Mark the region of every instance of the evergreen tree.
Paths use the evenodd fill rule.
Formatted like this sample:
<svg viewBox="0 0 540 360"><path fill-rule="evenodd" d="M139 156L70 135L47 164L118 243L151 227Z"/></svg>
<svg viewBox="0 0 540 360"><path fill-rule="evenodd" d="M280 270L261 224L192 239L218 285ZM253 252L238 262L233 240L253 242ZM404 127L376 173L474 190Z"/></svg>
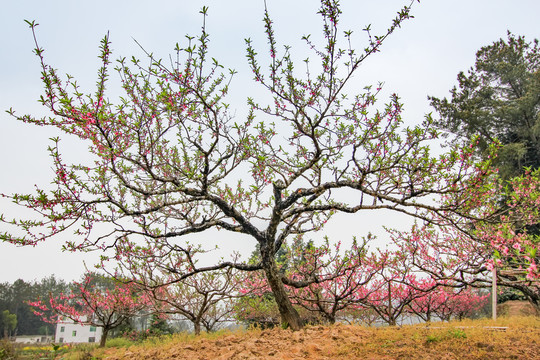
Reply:
<svg viewBox="0 0 540 360"><path fill-rule="evenodd" d="M435 123L441 128L455 135L466 144L472 136L479 136L479 156L487 156L487 148L498 139L501 144L495 164L499 166L499 173L504 181L522 173L525 167L540 168L540 51L537 39L530 43L522 36L515 36L509 32L507 40L501 39L477 51L475 66L466 73L460 72L457 77L458 85L451 90L451 99L430 97L431 103L441 117Z"/></svg>
<svg viewBox="0 0 540 360"><path fill-rule="evenodd" d="M451 99L430 97L431 103L441 117L434 124L454 135L465 144L473 137L478 137L478 156L487 158L489 146L498 141L500 145L494 164L499 170L499 176L506 184L510 184L509 180L525 173L526 169L534 170L540 168L540 51L538 39L528 43L523 36L517 36L509 32L506 40L500 39L492 44L481 48L477 53L475 65L467 73L461 72L457 76L458 86L451 89ZM520 261L511 255L505 255L495 252L494 257L499 259L503 256L508 268L514 271L498 274L499 283L518 290L537 307L540 302L540 287L534 282L526 281ZM540 224L526 225L524 231L531 235L531 239L536 246L530 249L530 256L537 265L540 260L540 254L536 251L540 237ZM501 194L501 200L506 199Z"/></svg>

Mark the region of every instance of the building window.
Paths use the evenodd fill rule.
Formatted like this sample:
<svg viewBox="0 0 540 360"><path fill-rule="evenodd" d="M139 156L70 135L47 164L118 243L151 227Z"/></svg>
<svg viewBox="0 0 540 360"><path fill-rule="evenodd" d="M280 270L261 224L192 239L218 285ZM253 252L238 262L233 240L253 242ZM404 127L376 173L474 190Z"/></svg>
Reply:
<svg viewBox="0 0 540 360"><path fill-rule="evenodd" d="M61 326L60 331L60 332L64 332L65 331L65 327L63 326Z"/></svg>
<svg viewBox="0 0 540 360"><path fill-rule="evenodd" d="M73 332L72 330L72 336L75 337L77 333L78 332L74 330Z"/></svg>
<svg viewBox="0 0 540 360"><path fill-rule="evenodd" d="M61 337L60 339L59 337L59 343L63 343L64 341L65 340Z"/></svg>
<svg viewBox="0 0 540 360"><path fill-rule="evenodd" d="M89 337L88 342L91 343L95 343L95 337Z"/></svg>
<svg viewBox="0 0 540 360"><path fill-rule="evenodd" d="M96 332L96 327L94 326L90 326L90 332Z"/></svg>

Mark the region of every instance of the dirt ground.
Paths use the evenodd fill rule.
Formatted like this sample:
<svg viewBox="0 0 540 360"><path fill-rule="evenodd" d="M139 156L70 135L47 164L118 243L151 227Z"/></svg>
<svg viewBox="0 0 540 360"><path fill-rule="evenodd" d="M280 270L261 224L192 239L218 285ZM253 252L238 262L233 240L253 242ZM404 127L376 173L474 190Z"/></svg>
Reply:
<svg viewBox="0 0 540 360"><path fill-rule="evenodd" d="M533 305L526 301L513 300L511 301L507 301L497 306L497 314L500 316L540 316L537 312Z"/></svg>
<svg viewBox="0 0 540 360"><path fill-rule="evenodd" d="M196 338L189 341L172 341L155 346L144 345L125 349L108 349L96 356L108 359L191 359L195 360L269 359L283 360L302 359L447 359L540 359L540 318L529 317L527 320L503 319L496 323L486 320L482 322L464 322L447 324L435 323L429 326L421 325L387 328L369 328L353 325L314 326L295 332L280 329L254 330L224 334L214 338Z"/></svg>

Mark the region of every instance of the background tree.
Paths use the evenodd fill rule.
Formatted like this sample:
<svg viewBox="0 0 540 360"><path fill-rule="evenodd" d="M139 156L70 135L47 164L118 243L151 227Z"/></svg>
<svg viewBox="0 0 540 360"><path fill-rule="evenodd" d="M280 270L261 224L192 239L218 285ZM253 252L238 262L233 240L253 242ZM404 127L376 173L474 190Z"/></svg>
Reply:
<svg viewBox="0 0 540 360"><path fill-rule="evenodd" d="M58 280L53 276L39 280L40 281L27 282L21 279L16 280L12 283L0 283L0 313L7 311L17 316L17 325L13 332L13 335L49 335L54 334L54 325L43 321L40 317L36 316L28 304L29 301L33 301L39 297L46 297L50 294L58 295L62 292L67 290L68 284L61 280Z"/></svg>
<svg viewBox="0 0 540 360"><path fill-rule="evenodd" d="M337 1L322 0L319 12L323 21L323 42L320 46L308 36L303 38L318 64L306 61L300 74L288 46L282 51L277 44L269 14L265 11L264 22L268 42L267 71L263 69L253 43L247 39L247 59L256 82L268 91L271 98L269 106L248 98L249 108L245 119L235 119L223 99L229 88L229 77L221 72L222 65L208 56L209 38L204 26L198 39L190 38L186 47L176 46L177 55L168 68L164 62L149 55L152 64L145 68L134 57L131 68L125 59L119 59L117 67L125 94L116 106L106 95L110 65L110 44L106 36L100 49L103 67L99 70L96 93L85 96L70 76L64 82L53 68L46 64L42 50L37 43L35 51L41 63L45 93L40 101L53 113L52 117L40 119L9 112L18 119L32 124L53 126L87 144L93 157L88 163L68 164L62 160L59 138L49 147L55 170L54 191L39 188L35 194L15 194L10 196L14 202L37 212L38 220L0 219L26 232L22 237L8 231L0 235L3 240L19 244L33 244L72 230L67 247L73 250L96 249L117 250L111 257L125 263L144 257L159 263L181 280L197 273L231 267L246 271L263 271L285 325L297 330L302 327L302 322L284 287L304 288L316 282L317 278L299 281L279 273L275 256L287 239L321 229L334 214L381 210L393 211L432 223L441 216L464 232L484 189L490 189L489 166L475 164L471 149L456 147L439 156L430 156L429 143L438 136L429 120L415 127L406 127L401 118L402 105L394 94L386 105L378 110L375 104L378 89L368 87L364 92L350 97L345 91L358 67L370 56L379 51L382 43L409 15L412 2L399 12L386 33L374 37L367 27L368 44L361 52L354 51L350 31L344 33L339 29L340 9ZM242 261L218 261L210 266L196 266L189 236L212 229L247 235L259 245L260 262L252 265ZM171 267L168 258L173 251L189 266ZM36 23L28 22L34 32Z"/></svg>
<svg viewBox="0 0 540 360"><path fill-rule="evenodd" d="M34 328L38 321L37 317L33 316L31 309L25 302L34 298L34 293L32 284L21 279L18 279L12 284L8 293L10 305L9 310L11 313L16 315L18 327L14 329L13 335L29 334Z"/></svg>
<svg viewBox="0 0 540 360"><path fill-rule="evenodd" d="M4 338L8 338L13 335L13 331L16 329L17 325L17 318L16 314L11 314L8 310L4 310L1 314L1 324L3 332Z"/></svg>
<svg viewBox="0 0 540 360"><path fill-rule="evenodd" d="M104 347L110 331L118 327L145 309L149 305L145 297L137 295L134 287L128 284L121 283L113 279L103 277L94 273L86 273L81 283L75 283L74 289L70 293L61 294L57 297L50 295L47 300L39 299L29 304L34 308L34 312L45 320L56 324L66 318L77 323L95 326L103 329L99 347ZM55 315L47 316L52 311Z"/></svg>
<svg viewBox="0 0 540 360"><path fill-rule="evenodd" d="M371 237L360 242L353 239L350 249L341 250L341 243L337 243L332 246L327 238L321 245L295 246L289 253L289 271L296 279L304 281L311 279L317 279L313 283L306 287L298 289L293 287L287 288L294 304L312 314L311 318L330 323L335 323L348 308L356 306L369 296L369 291L364 291L366 286L379 270L373 258L368 252L368 241Z"/></svg>
<svg viewBox="0 0 540 360"><path fill-rule="evenodd" d="M475 221L469 223L470 231L466 233L457 231L452 225L435 227L430 224L417 225L409 232L394 232L392 238L403 254L407 254L411 267L428 275L444 284L448 281L476 287L491 287L491 275L493 267L497 269L497 281L500 285L520 290L535 307L540 307L540 270L538 266L540 244L538 236L528 232L530 226L538 223L540 219L540 185L538 180L532 180L526 175L507 180L505 187L493 188L492 194L481 199L485 211L491 212L495 209L501 209L499 213L500 221L489 222ZM539 179L540 168L532 172L533 178Z"/></svg>
<svg viewBox="0 0 540 360"><path fill-rule="evenodd" d="M25 301L33 301L37 298L47 298L48 296L59 297L63 293L68 292L69 288L73 286L73 283L68 283L61 279L58 279L53 275L42 279L33 283L33 287L35 288L32 299L28 299ZM33 319L38 320L40 325L38 329L38 334L49 335L55 335L55 325L48 322L44 322L41 317L37 317L32 311ZM48 316L52 315L52 311ZM28 304L25 302L26 306ZM36 333L34 329L34 334Z"/></svg>
<svg viewBox="0 0 540 360"><path fill-rule="evenodd" d="M378 250L372 261L377 264L371 266L377 270L372 280L361 289L361 293L367 294L362 297L362 303L363 307L371 309L380 316L378 317L390 326L394 326L407 315L410 304L416 299L435 289L438 285L426 279L418 279L409 261L408 254L398 251L387 250Z"/></svg>
<svg viewBox="0 0 540 360"><path fill-rule="evenodd" d="M149 296L149 300L152 305L152 310L157 314L168 316L180 315L192 323L195 335L199 335L203 327L208 332L216 330L219 324L233 319L233 299L238 296L237 292L241 283L240 278L232 267L221 271L204 272L191 276L181 281L177 281L170 277L166 279L153 277L152 279L137 279L138 284L144 282Z"/></svg>
<svg viewBox="0 0 540 360"><path fill-rule="evenodd" d="M507 40L501 39L488 46L483 47L477 52L475 65L466 74L462 71L458 75L458 86L451 89L451 99L430 97L431 103L441 117L436 122L437 126L455 135L465 144L472 136L479 136L479 155L488 157L487 148L498 139L502 143L495 163L499 168L501 177L506 180L523 173L525 167L540 168L540 49L536 39L531 43L526 41L523 36L515 36L509 32Z"/></svg>
<svg viewBox="0 0 540 360"><path fill-rule="evenodd" d="M430 322L434 316L439 319L445 321L450 321L451 318L463 319L465 317L471 317L477 315L479 312L488 302L489 293L480 294L479 289L459 287L455 288L443 285L436 288L413 300L409 305L409 311L419 317L426 322ZM433 280L429 280L427 285L429 286L429 282L433 282Z"/></svg>
<svg viewBox="0 0 540 360"><path fill-rule="evenodd" d="M150 321L149 332L154 335L165 335L174 333L174 330L172 326L168 323L167 318L161 317L157 314L152 314Z"/></svg>
<svg viewBox="0 0 540 360"><path fill-rule="evenodd" d="M488 46L483 47L477 52L475 65L466 74L462 72L458 74L458 86L451 89L451 99L430 97L431 103L441 117L436 122L437 126L449 132L464 142L476 135L479 141L478 154L485 158L490 155L485 151L490 145L498 141L501 145L493 164L499 168L499 175L504 182L516 176L521 175L528 169L535 170L540 167L540 50L537 39L528 43L523 36L516 36L508 32L507 39L501 39ZM513 269L514 273L498 273L499 285L511 286L520 290L534 305L539 306L539 284L532 283L525 277L526 273L518 273L523 268L522 257L517 257L504 245L502 250L496 246L491 255L506 264L506 270ZM530 238L529 250L535 267L540 261L539 242L540 228L537 223L528 222L526 228Z"/></svg>

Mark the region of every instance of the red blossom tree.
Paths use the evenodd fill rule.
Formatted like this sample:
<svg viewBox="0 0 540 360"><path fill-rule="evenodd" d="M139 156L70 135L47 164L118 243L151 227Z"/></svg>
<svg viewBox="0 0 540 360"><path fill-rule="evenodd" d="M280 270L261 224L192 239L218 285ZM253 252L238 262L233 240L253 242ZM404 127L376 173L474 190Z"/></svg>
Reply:
<svg viewBox="0 0 540 360"><path fill-rule="evenodd" d="M57 71L45 62L42 48L36 43L36 54L41 62L45 93L40 101L54 116L41 119L9 112L19 120L42 126L53 126L89 145L94 161L69 165L62 160L59 139L55 139L50 151L56 173L52 192L39 188L36 193L9 195L14 202L37 212L40 217L32 220L8 219L2 214L1 219L25 231L23 237L7 231L0 236L3 240L18 244L33 244L69 231L73 232L67 245L70 250L113 249L117 260L125 263L141 258L164 263L162 267L176 274L179 280L201 272L230 268L247 271L263 271L284 323L297 331L302 323L285 287L304 288L316 283L315 279L296 280L277 271L276 255L287 239L321 229L334 214L380 210L395 211L432 224L443 221L463 231L467 231L466 222L478 216L488 218L493 214L472 212L491 185L489 164L475 165L472 148L454 148L439 156L430 155L429 145L438 135L429 119L421 125L406 128L401 118L402 105L394 94L384 108L375 105L379 88L367 87L364 92L353 96L347 95L347 87L360 65L380 48L389 35L409 17L411 4L400 11L386 32L376 36L366 27L367 45L362 51L353 50L351 31L343 33L339 28L340 12L338 0L321 0L320 14L323 21L323 43L303 37L313 58L305 61L305 71L298 71L289 47L279 48L268 12L263 17L269 47L265 71L252 41L247 40L247 58L256 83L265 88L273 99L267 106L249 97L246 119L235 118L224 101L231 77L221 72L222 65L208 56L209 37L204 27L198 39L190 38L184 48L177 46L177 56L170 66L150 55L151 64L146 68L134 57L131 68L125 58L119 60L116 68L126 95L115 105L107 96L111 52L108 36L102 42L96 94L84 95L71 77L62 80ZM212 229L248 235L259 245L260 261L256 264L223 260L208 266L173 267L167 255L175 252L182 263L195 264L189 236ZM33 32L37 24L29 22Z"/></svg>
<svg viewBox="0 0 540 360"><path fill-rule="evenodd" d="M536 308L540 308L540 272L538 266L540 259L540 238L527 232L528 226L538 223L540 216L540 183L538 179L540 171L536 171L510 180L504 188L501 182L489 192L484 193L482 204L476 211L499 213L498 218L493 221L474 220L468 223L469 230L465 232L459 230L450 223L437 227L427 224L416 226L409 232L395 232L393 236L401 251L408 254L411 268L426 273L443 284L448 281L464 286L483 287L492 287L492 271L495 267L498 285L520 290ZM501 197L506 199L501 207Z"/></svg>
<svg viewBox="0 0 540 360"><path fill-rule="evenodd" d="M444 302L448 299L446 291L441 292L441 288L435 286L437 285L435 281L430 278L415 284L421 288L425 286L431 289L419 297L413 299L409 305L409 311L419 317L426 322L430 322L433 316L439 307L444 306Z"/></svg>
<svg viewBox="0 0 540 360"><path fill-rule="evenodd" d="M478 289L460 287L456 288L442 285L433 289L434 280L428 278L423 285L432 288L432 290L413 300L409 305L409 311L419 317L426 322L430 322L434 315L437 319L448 321L453 317L461 320L464 317L473 315L484 306L485 306L488 300L489 294L483 294L479 293Z"/></svg>
<svg viewBox="0 0 540 360"><path fill-rule="evenodd" d="M68 318L76 323L101 327L103 331L100 341L100 347L105 346L109 332L121 325L129 319L137 315L148 307L148 303L145 297L140 295L136 288L129 284L120 283L114 280L90 273L85 275L83 281L79 283L75 283L72 291L56 297L51 296L46 300L38 300L29 304L34 307L34 312L48 322L57 323L64 318ZM55 314L49 318L44 312L51 313Z"/></svg>
<svg viewBox="0 0 540 360"><path fill-rule="evenodd" d="M323 321L334 324L344 310L357 305L369 295L363 291L363 286L369 282L379 269L373 267L373 262L368 253L367 240L360 243L354 240L350 248L344 251L340 251L340 242L332 246L327 239L323 244L316 246L309 242L297 241L291 246L286 248L279 271L294 280L296 284L304 282L308 286L298 287L285 285L289 296L294 306L302 311L304 319L308 321ZM262 298L251 302L248 300L239 307L243 318L273 319L272 313L274 309L264 305L264 295L272 292L264 275L260 273L246 280L240 290L240 293Z"/></svg>
<svg viewBox="0 0 540 360"><path fill-rule="evenodd" d="M311 284L303 288L287 287L293 303L310 312L317 314L329 323L334 323L349 308L357 306L369 296L369 291L365 291L368 284L380 270L373 254L368 253L368 247L370 236L359 243L354 239L350 248L340 252L341 243L330 246L328 239L321 246L313 246L307 249L298 248L301 252L295 256L301 260L292 261L288 270L297 281L307 281Z"/></svg>
<svg viewBox="0 0 540 360"><path fill-rule="evenodd" d="M363 294L366 294L362 302L363 307L372 310L379 315L379 318L391 326L396 325L399 319L408 314L407 310L411 302L427 293L432 291L437 287L436 283L418 279L409 265L407 254L397 251L384 250L384 251L379 250L374 256L374 261L378 270L373 279L361 290Z"/></svg>

